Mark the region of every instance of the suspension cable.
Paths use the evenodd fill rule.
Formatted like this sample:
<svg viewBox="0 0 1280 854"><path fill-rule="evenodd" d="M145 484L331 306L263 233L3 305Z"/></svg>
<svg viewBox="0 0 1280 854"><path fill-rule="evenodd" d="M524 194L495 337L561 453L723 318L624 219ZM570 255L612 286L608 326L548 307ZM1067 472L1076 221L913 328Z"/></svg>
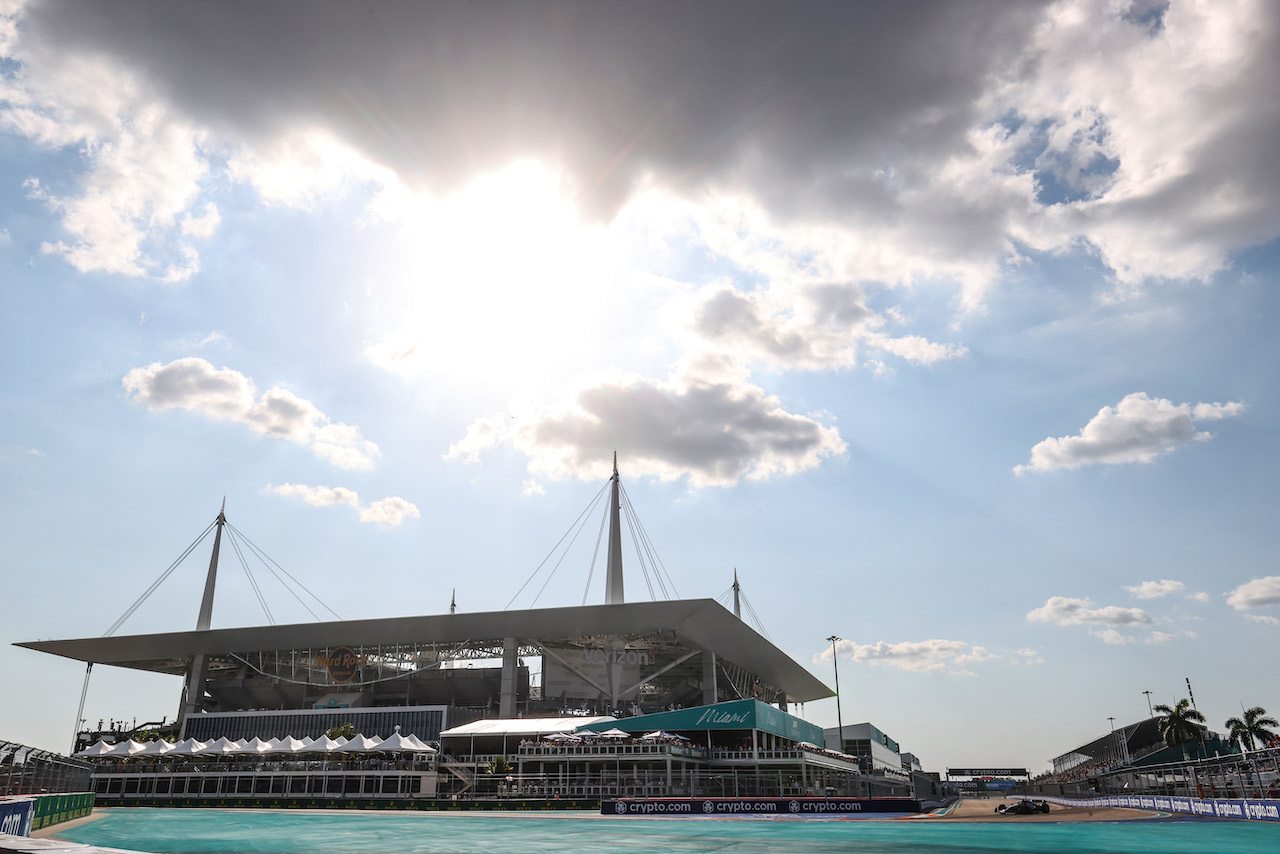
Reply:
<svg viewBox="0 0 1280 854"><path fill-rule="evenodd" d="M652 541L640 520L634 506L624 488L622 492L624 496L624 505L635 521L635 526L639 533L638 542L642 543L645 550L654 567L654 574L667 599L673 598L671 594L679 596L678 589L653 545ZM666 592L669 584L671 593ZM662 579L665 574L666 584Z"/></svg>
<svg viewBox="0 0 1280 854"><path fill-rule="evenodd" d="M529 607L533 608L552 579L556 572L568 555L569 551L586 524L586 517L584 516L573 537L568 544L558 560L557 560L537 594L530 603Z"/></svg>
<svg viewBox="0 0 1280 854"><path fill-rule="evenodd" d="M231 544L241 565L244 570L257 599L270 625L275 625L275 621L259 586L246 560L236 537L229 532L228 540Z"/></svg>
<svg viewBox="0 0 1280 854"><path fill-rule="evenodd" d="M325 610L332 614L335 619L342 620L341 616L277 562L268 555L239 530L235 528L228 522L227 527L248 546L251 551L295 598L317 621L321 619L285 580L279 577L281 573L306 593Z"/></svg>
<svg viewBox="0 0 1280 854"><path fill-rule="evenodd" d="M590 588L598 558L600 547L608 518L608 512L602 514L600 527L598 532L597 539L593 553L583 597L581 605L585 605L590 592Z"/></svg>
<svg viewBox="0 0 1280 854"><path fill-rule="evenodd" d="M741 600L746 606L747 610L751 617L753 623L759 632L767 639L772 640L766 628L745 594L740 591L740 596Z"/></svg>
<svg viewBox="0 0 1280 854"><path fill-rule="evenodd" d="M172 573L214 528L217 524L216 518L181 554L106 631L101 637L111 637L127 620Z"/></svg>
<svg viewBox="0 0 1280 854"><path fill-rule="evenodd" d="M606 483L565 533L560 538L548 554L538 565L509 601L503 610L510 608L514 602L547 562L554 555L566 538L574 531L600 498L601 494L607 489L609 483Z"/></svg>

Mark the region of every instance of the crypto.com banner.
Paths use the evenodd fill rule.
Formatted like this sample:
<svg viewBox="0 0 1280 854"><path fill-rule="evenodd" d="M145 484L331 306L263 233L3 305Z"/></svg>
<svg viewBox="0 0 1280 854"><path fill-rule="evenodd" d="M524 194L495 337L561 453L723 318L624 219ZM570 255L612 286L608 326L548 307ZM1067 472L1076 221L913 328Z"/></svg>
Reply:
<svg viewBox="0 0 1280 854"><path fill-rule="evenodd" d="M603 815L666 816L713 816L759 814L790 815L916 813L920 812L919 800L903 798L690 798L633 799L603 799L601 810Z"/></svg>

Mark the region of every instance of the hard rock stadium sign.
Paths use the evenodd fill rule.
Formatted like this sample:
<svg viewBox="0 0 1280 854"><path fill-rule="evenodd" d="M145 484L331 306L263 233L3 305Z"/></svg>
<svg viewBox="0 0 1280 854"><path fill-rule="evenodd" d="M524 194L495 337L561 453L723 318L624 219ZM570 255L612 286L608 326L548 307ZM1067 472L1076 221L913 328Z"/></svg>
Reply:
<svg viewBox="0 0 1280 854"><path fill-rule="evenodd" d="M354 677L360 667L366 663L366 657L356 653L348 647L337 647L324 654L315 657L316 666L327 669L330 677L333 682L340 684L348 682Z"/></svg>

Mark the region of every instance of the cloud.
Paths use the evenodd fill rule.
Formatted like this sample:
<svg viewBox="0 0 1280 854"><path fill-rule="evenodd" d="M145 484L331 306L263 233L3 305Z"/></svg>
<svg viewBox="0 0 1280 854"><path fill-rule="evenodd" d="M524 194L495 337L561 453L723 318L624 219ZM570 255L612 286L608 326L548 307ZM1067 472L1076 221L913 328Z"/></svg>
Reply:
<svg viewBox="0 0 1280 854"><path fill-rule="evenodd" d="M1013 656L1021 659L1023 663L1029 666L1032 665L1043 664L1044 660L1040 653L1036 650L1029 648L1023 648L1014 651Z"/></svg>
<svg viewBox="0 0 1280 854"><path fill-rule="evenodd" d="M791 288L778 287L776 278L771 286L746 293L732 286L719 286L703 296L693 310L692 331L705 343L745 361L766 362L770 367L815 370L857 365L858 347L890 353L914 364L929 364L962 356L968 351L962 346L936 344L919 336L892 337L877 330L885 321L866 308L864 290L855 284L822 282Z"/></svg>
<svg viewBox="0 0 1280 854"><path fill-rule="evenodd" d="M1267 615L1245 614L1245 618L1251 621L1272 626L1280 626L1280 618Z"/></svg>
<svg viewBox="0 0 1280 854"><path fill-rule="evenodd" d="M1130 592L1136 599L1150 599L1159 598L1183 590L1185 586L1182 582L1165 579L1158 581L1145 581L1135 586L1125 586L1124 589Z"/></svg>
<svg viewBox="0 0 1280 854"><path fill-rule="evenodd" d="M229 16L218 5L104 2L32 4L4 21L0 51L21 70L6 77L4 125L51 148L82 147L87 167L82 189L58 196L72 241L49 244L72 263L134 275L154 265L146 241L172 236L214 165L255 187L265 201L304 207L360 184L446 194L469 179L529 156L566 172L583 209L605 219L654 186L693 199L748 197L794 228L828 233L866 281L953 280L975 298L1026 245L1047 252L1087 244L1127 285L1164 277L1203 277L1226 265L1230 253L1280 234L1280 178L1271 158L1280 119L1267 85L1280 76L1275 7L1270 3L1172 4L1150 21L1109 0L883 4L777 3L697 4L680 9L679 22L647 4L383 4L373 12L344 4L255 4ZM156 165L128 194L132 162Z"/></svg>
<svg viewBox="0 0 1280 854"><path fill-rule="evenodd" d="M1217 420L1237 415L1245 409L1242 402L1220 403L1175 404L1165 399L1154 399L1140 392L1127 395L1115 407L1105 406L1074 436L1046 439L1032 447L1030 463L1013 468L1016 474L1078 468L1086 465L1149 462L1182 446L1211 439L1212 434L1195 430L1194 421Z"/></svg>
<svg viewBox="0 0 1280 854"><path fill-rule="evenodd" d="M816 467L825 458L843 454L847 447L837 430L808 417L786 411L779 400L738 375L688 369L663 382L633 375L600 381L581 388L569 403L514 415L495 415L474 420L463 438L450 446L446 459L476 460L483 451L507 441L529 458L529 473L553 478L598 479L607 473L615 449L629 476L648 476L668 481L686 478L693 487L730 486L742 480L764 480L776 475L793 475Z"/></svg>
<svg viewBox="0 0 1280 854"><path fill-rule="evenodd" d="M50 57L50 66L31 56L35 66L29 73L0 83L0 94L7 103L0 109L0 126L52 149L78 145L89 168L67 192L54 192L33 179L27 183L28 198L42 202L57 215L69 240L43 241L43 253L57 255L82 272L103 272L133 277L148 276L167 281L184 281L199 268L194 250L182 242L178 219L196 202L209 165L200 150L203 133L188 122L174 118L162 104L148 94L136 74L97 50L80 54ZM20 49L15 57L22 63L27 55Z"/></svg>
<svg viewBox="0 0 1280 854"><path fill-rule="evenodd" d="M1280 604L1280 576L1268 576L1256 578L1238 586L1227 595L1227 603L1237 610L1244 611L1267 607Z"/></svg>
<svg viewBox="0 0 1280 854"><path fill-rule="evenodd" d="M390 497L374 502L360 512L360 522L373 523L385 528L392 528L397 527L407 518L420 518L420 512L417 507L403 498L395 497Z"/></svg>
<svg viewBox="0 0 1280 854"><path fill-rule="evenodd" d="M288 483L277 486L268 485L263 491L283 496L301 498L312 506L323 507L346 505L359 510L359 522L372 523L387 529L399 527L407 518L420 518L420 511L414 504L400 497L390 497L373 502L366 507L361 505L358 494L352 490L342 487L315 486Z"/></svg>
<svg viewBox="0 0 1280 854"><path fill-rule="evenodd" d="M1096 630L1091 633L1109 645L1125 645L1133 642L1133 638L1123 635L1114 629L1106 629Z"/></svg>
<svg viewBox="0 0 1280 854"><path fill-rule="evenodd" d="M1053 596L1048 599L1044 605L1029 612L1026 616L1027 620L1033 622L1050 622L1061 626L1080 625L1094 625L1117 626L1140 624L1150 624L1155 621L1144 611L1136 608L1125 608L1117 606L1092 607L1091 600L1058 596Z"/></svg>
<svg viewBox="0 0 1280 854"><path fill-rule="evenodd" d="M188 214L184 215L181 220L181 233L187 236L206 239L212 236L216 231L221 222L221 218L216 205L210 201L204 207L204 213L198 217Z"/></svg>
<svg viewBox="0 0 1280 854"><path fill-rule="evenodd" d="M1198 592L1193 594L1188 594L1187 598L1200 603L1207 603L1210 599L1208 592Z"/></svg>
<svg viewBox="0 0 1280 854"><path fill-rule="evenodd" d="M875 665L882 664L911 672L933 672L941 670L951 670L958 673L966 673L966 665L1000 658L982 647L958 641L935 639L890 643L882 641L874 644L860 644L844 639L836 642L837 653L855 662L864 662ZM815 663L832 660L832 650L828 648L815 657ZM1030 656L1024 656L1030 664Z"/></svg>
<svg viewBox="0 0 1280 854"><path fill-rule="evenodd" d="M1274 238L1280 225L1280 178L1267 140L1280 130L1280 111L1274 104L1241 111L1240 104L1254 103L1268 81L1280 76L1276 9L1272 4L1250 0L1226 3L1172 3L1150 19L1128 14L1127 3L1087 0L1055 4L1039 25L1027 51L1035 70L1013 75L1004 98L1022 121L1017 134L1024 136L1041 191L1056 187L1035 238L1051 242L1071 235L1092 245L1121 282L1129 286L1158 278L1203 278L1225 266L1230 251Z"/></svg>
<svg viewBox="0 0 1280 854"><path fill-rule="evenodd" d="M379 452L377 445L365 439L357 427L333 422L310 402L277 385L259 396L252 379L229 368L216 369L204 359L188 357L163 365L157 362L128 372L122 382L131 402L141 404L151 411L181 409L213 419L243 424L260 434L309 447L318 456L343 469L372 469Z"/></svg>
<svg viewBox="0 0 1280 854"><path fill-rule="evenodd" d="M278 486L268 485L265 490L272 493L289 497L299 497L312 506L321 507L327 507L339 504L345 504L354 507L359 507L359 498L356 492L342 487L312 486L301 484L284 483Z"/></svg>

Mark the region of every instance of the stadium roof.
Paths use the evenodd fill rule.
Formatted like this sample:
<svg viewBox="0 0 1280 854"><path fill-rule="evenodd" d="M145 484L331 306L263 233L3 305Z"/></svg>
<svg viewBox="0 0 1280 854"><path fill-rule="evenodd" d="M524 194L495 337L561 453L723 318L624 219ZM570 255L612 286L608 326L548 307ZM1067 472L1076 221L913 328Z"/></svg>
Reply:
<svg viewBox="0 0 1280 854"><path fill-rule="evenodd" d="M718 658L736 663L780 689L792 702L808 702L833 696L833 692L810 672L714 600L694 599L490 612L469 613L217 629L125 636L23 642L14 645L79 661L181 675L194 655L242 654L263 651L425 643L482 645L513 637L522 642L671 632L685 643L714 652Z"/></svg>

